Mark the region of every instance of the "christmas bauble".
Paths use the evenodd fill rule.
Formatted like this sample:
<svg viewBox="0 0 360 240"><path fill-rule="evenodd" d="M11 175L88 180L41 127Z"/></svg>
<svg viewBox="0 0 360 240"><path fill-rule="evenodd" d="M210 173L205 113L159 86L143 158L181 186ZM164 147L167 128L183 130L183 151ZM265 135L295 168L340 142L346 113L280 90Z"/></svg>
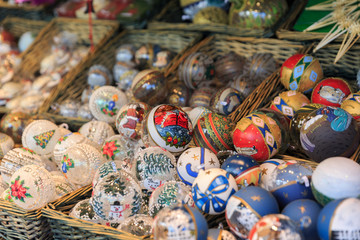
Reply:
<svg viewBox="0 0 360 240"><path fill-rule="evenodd" d="M229 156L222 165L221 168L232 174L232 175L235 179L239 187L239 188L248 186L249 185L253 185L257 186L259 183L261 176L260 166L251 156L245 155L238 154L230 156Z"/></svg>
<svg viewBox="0 0 360 240"><path fill-rule="evenodd" d="M113 70L114 77L117 87L123 91L127 91L130 90L132 84L135 77L139 72L139 71L133 68L126 63L120 62L118 62L118 63L114 65Z"/></svg>
<svg viewBox="0 0 360 240"><path fill-rule="evenodd" d="M319 239L317 235L317 228L316 223L321 210L321 206L316 202L312 200L308 199L300 199L294 201L290 203L283 209L282 214L287 216L295 222L300 228L305 238L311 240L315 240Z"/></svg>
<svg viewBox="0 0 360 240"><path fill-rule="evenodd" d="M195 89L191 96L190 100L189 101L190 107L194 108L199 107L211 108L210 107L210 103L212 96L216 93L216 89L211 87L203 87L201 88Z"/></svg>
<svg viewBox="0 0 360 240"><path fill-rule="evenodd" d="M93 87L98 86L111 85L113 80L111 72L104 66L102 65L94 65L90 67L88 74L87 83L91 86Z"/></svg>
<svg viewBox="0 0 360 240"><path fill-rule="evenodd" d="M30 115L24 112L22 112L16 111L18 112L13 112L5 114L2 118L0 124L0 131L5 133L11 137L14 141L14 142L18 144L21 143L21 137L26 126L31 117Z"/></svg>
<svg viewBox="0 0 360 240"><path fill-rule="evenodd" d="M300 229L295 222L288 217L282 214L270 214L261 218L254 226L251 230L249 236L248 240L260 240L267 239L286 240L290 239L295 240L305 240Z"/></svg>
<svg viewBox="0 0 360 240"><path fill-rule="evenodd" d="M187 87L191 89L195 89L211 81L215 75L215 69L213 60L207 55L200 52L196 52L189 55L185 60L178 68L178 73L179 79L183 81Z"/></svg>
<svg viewBox="0 0 360 240"><path fill-rule="evenodd" d="M125 163L129 164L129 168L132 164L132 161L135 153L135 149L137 144L135 141L125 139L123 136L119 135L115 135L108 138L103 145L101 149L101 152L103 156L106 160L120 160L124 162Z"/></svg>
<svg viewBox="0 0 360 240"><path fill-rule="evenodd" d="M114 131L110 125L108 123L100 121L91 121L87 123L86 123L79 128L79 133L81 134L90 140L93 141L97 149L101 149L101 147L105 142L106 139L110 137L115 135Z"/></svg>
<svg viewBox="0 0 360 240"><path fill-rule="evenodd" d="M165 69L171 61L175 55L173 52L167 50L163 50L159 52L157 52L151 67L154 69L161 70Z"/></svg>
<svg viewBox="0 0 360 240"><path fill-rule="evenodd" d="M63 175L53 174L53 172L49 172L51 173L51 177L55 185L55 190L56 194L55 199L57 199L63 196L64 195L74 191L75 190L75 186L72 185ZM59 173L61 174L60 171Z"/></svg>
<svg viewBox="0 0 360 240"><path fill-rule="evenodd" d="M163 104L157 106L152 109L146 117L146 119L143 124L142 140L146 146L159 146L175 154L179 154L185 150L190 142L192 138L193 133L193 129L192 124L187 114L180 108L172 105Z"/></svg>
<svg viewBox="0 0 360 240"><path fill-rule="evenodd" d="M306 93L312 91L313 87L323 78L323 73L322 68L318 59L313 57L309 55L301 54L295 54L286 60L283 64L280 71L280 79L285 88L289 90L293 90Z"/></svg>
<svg viewBox="0 0 360 240"><path fill-rule="evenodd" d="M254 225L258 222L260 218L266 215L271 214L279 213L279 207L273 195L269 192L259 187L249 186L241 189L229 198L225 213L226 220L229 226L231 231L239 237L243 239L247 239L250 231Z"/></svg>
<svg viewBox="0 0 360 240"><path fill-rule="evenodd" d="M192 196L196 206L203 212L213 215L222 214L225 210L226 206L229 199L234 193L238 191L236 181L232 175L224 170L219 168L211 168L213 169L204 170L200 171L198 175L194 181L192 187Z"/></svg>
<svg viewBox="0 0 360 240"><path fill-rule="evenodd" d="M92 205L89 202L90 199L85 199L80 201L74 206L69 214L69 216L87 221L97 224L99 224L101 223L101 219L95 212Z"/></svg>
<svg viewBox="0 0 360 240"><path fill-rule="evenodd" d="M303 93L291 90L290 91L286 91L281 93L276 97L274 99L271 104L270 108L276 111L278 111L285 115L287 118L291 120L294 116L296 112L297 111L302 107L308 104L310 104L310 101Z"/></svg>
<svg viewBox="0 0 360 240"><path fill-rule="evenodd" d="M244 97L248 97L258 85L260 85L263 80L264 79L260 79L252 78L248 75L240 74L242 75L237 76L233 81L229 83L229 86L239 91Z"/></svg>
<svg viewBox="0 0 360 240"><path fill-rule="evenodd" d="M271 53L255 53L245 61L244 70L243 74L248 78L255 82L255 81L260 83L267 78L273 73L277 70L277 65L276 61Z"/></svg>
<svg viewBox="0 0 360 240"><path fill-rule="evenodd" d="M227 24L228 22L228 16L226 11L219 7L212 6L208 6L208 7L203 8L198 11L193 18L192 21L195 24Z"/></svg>
<svg viewBox="0 0 360 240"><path fill-rule="evenodd" d="M252 156L256 161L264 161L270 158L276 154L281 146L281 130L274 119L271 118L264 114L251 113L239 121L236 126L232 133L232 137L235 148L238 153Z"/></svg>
<svg viewBox="0 0 360 240"><path fill-rule="evenodd" d="M28 31L24 33L20 36L18 43L18 47L20 51L20 52L24 52L32 43L35 39L36 38L36 34L30 31Z"/></svg>
<svg viewBox="0 0 360 240"><path fill-rule="evenodd" d="M325 205L332 200L337 199L351 197L360 197L360 165L350 159L342 157L333 157L327 159L323 161L318 165L314 171L312 178L312 188L314 195L316 199L320 204Z"/></svg>
<svg viewBox="0 0 360 240"><path fill-rule="evenodd" d="M77 115L79 118L84 119L90 120L94 118L90 110L89 105L90 104L83 104L78 110Z"/></svg>
<svg viewBox="0 0 360 240"><path fill-rule="evenodd" d="M246 60L246 58L235 53L235 52L231 52L218 58L217 59L214 64L215 66L215 74L219 81L220 81L225 85L229 82L234 80L237 77L242 74L244 65Z"/></svg>
<svg viewBox="0 0 360 240"><path fill-rule="evenodd" d="M236 240L236 239L229 231L222 229L216 228L212 228L208 230L208 235L207 240Z"/></svg>
<svg viewBox="0 0 360 240"><path fill-rule="evenodd" d="M139 101L145 102L150 105L154 105L162 103L166 96L165 78L163 73L157 70L143 70L136 75L134 79L131 87L131 91L134 97Z"/></svg>
<svg viewBox="0 0 360 240"><path fill-rule="evenodd" d="M260 165L261 177L260 181L259 186L265 189L269 189L269 184L271 184L271 179L272 171L274 171L275 170L277 166L284 163L285 161L278 159L270 159L265 161Z"/></svg>
<svg viewBox="0 0 360 240"><path fill-rule="evenodd" d="M313 160L319 162L329 157L338 156L350 157L359 145L360 135L356 120L351 115L341 108L333 107L322 107L307 116L307 120L300 129L300 139L301 145L307 155Z"/></svg>
<svg viewBox="0 0 360 240"><path fill-rule="evenodd" d="M152 234L153 228L152 226L154 221L152 217L142 214L136 214L136 215L129 217L122 222L120 224L117 228L119 230L138 236L147 236Z"/></svg>
<svg viewBox="0 0 360 240"><path fill-rule="evenodd" d="M188 115L191 121L194 128L197 124L198 120L206 115L206 114L211 113L213 112L207 108L203 107L195 107L190 111Z"/></svg>
<svg viewBox="0 0 360 240"><path fill-rule="evenodd" d="M136 47L131 44L122 44L117 48L115 57L117 62L123 62L131 64L131 63L136 64L133 62L135 59L135 55Z"/></svg>
<svg viewBox="0 0 360 240"><path fill-rule="evenodd" d="M210 102L210 106L212 110L220 114L224 115L228 115L235 111L240 105L244 99L244 98L241 93L237 91L237 90L230 87L226 87L217 91L215 95L214 94Z"/></svg>
<svg viewBox="0 0 360 240"><path fill-rule="evenodd" d="M213 152L206 148L198 147L194 147L188 149L179 156L177 163L177 171L178 175L182 181L186 184L191 186L198 175L200 169L206 170L212 168L219 168L220 164L218 158Z"/></svg>
<svg viewBox="0 0 360 240"><path fill-rule="evenodd" d="M233 126L231 122L227 117L214 113L208 113L203 117L199 119L194 130L194 142L196 146L204 147L209 149L216 154L222 150L233 150L233 145L231 137L231 131Z"/></svg>
<svg viewBox="0 0 360 240"><path fill-rule="evenodd" d="M10 150L14 148L14 144L15 144L12 138L7 135L3 133L0 133L0 158L3 158L6 153L10 151Z"/></svg>
<svg viewBox="0 0 360 240"><path fill-rule="evenodd" d="M355 198L347 198L333 201L326 205L321 211L318 217L317 222L317 229L318 235L321 239L325 240L338 239L359 239L360 225L359 217L360 211L360 200Z"/></svg>
<svg viewBox="0 0 360 240"><path fill-rule="evenodd" d="M321 104L328 106L340 107L340 106L345 98L350 94L351 94L352 90L350 86L347 82L346 80L339 78L326 78L322 80L314 87L314 88L312 92L311 99L312 103L316 103Z"/></svg>
<svg viewBox="0 0 360 240"><path fill-rule="evenodd" d="M61 116L67 117L71 117L76 118L77 116L78 109L80 108L80 102L79 102L76 100L66 99L68 100L66 100L60 104L59 108L59 112Z"/></svg>
<svg viewBox="0 0 360 240"><path fill-rule="evenodd" d="M143 45L136 51L135 56L135 61L137 65L138 68L142 70L145 69L147 69L151 67L154 61L156 54L162 50L160 46L156 44L154 44L148 43Z"/></svg>
<svg viewBox="0 0 360 240"><path fill-rule="evenodd" d="M192 92L186 87L184 83L178 80L175 83L170 86L169 87L169 92L167 96L167 103L181 107L183 107L188 106L189 100L191 96Z"/></svg>
<svg viewBox="0 0 360 240"><path fill-rule="evenodd" d="M352 93L342 102L341 107L343 109L349 113L357 120L360 118L360 94L359 92L357 93Z"/></svg>

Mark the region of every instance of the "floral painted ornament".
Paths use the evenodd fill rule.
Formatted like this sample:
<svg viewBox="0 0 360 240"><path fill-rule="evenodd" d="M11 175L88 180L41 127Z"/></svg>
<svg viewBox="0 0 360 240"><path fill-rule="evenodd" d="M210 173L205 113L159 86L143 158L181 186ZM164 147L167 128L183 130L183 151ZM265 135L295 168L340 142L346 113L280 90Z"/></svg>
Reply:
<svg viewBox="0 0 360 240"><path fill-rule="evenodd" d="M116 119L116 116L118 112L123 105L127 104L128 100L124 92L112 86L104 86L95 90L91 96L89 102L90 111L95 118L100 121L104 121L108 123L114 123Z"/></svg>
<svg viewBox="0 0 360 240"><path fill-rule="evenodd" d="M107 160L116 160L123 161L123 162L131 165L134 156L134 152L137 145L137 142L130 140L125 139L123 136L119 135L115 135L113 136L108 138L103 145L101 149L101 152L103 156Z"/></svg>

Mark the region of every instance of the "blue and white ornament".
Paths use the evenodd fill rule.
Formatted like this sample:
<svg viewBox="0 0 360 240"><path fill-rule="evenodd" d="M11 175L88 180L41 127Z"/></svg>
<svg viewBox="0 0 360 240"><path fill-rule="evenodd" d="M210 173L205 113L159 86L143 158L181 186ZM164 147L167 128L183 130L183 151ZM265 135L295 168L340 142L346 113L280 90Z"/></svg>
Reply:
<svg viewBox="0 0 360 240"><path fill-rule="evenodd" d="M261 175L260 183L259 186L263 188L268 190L269 188L269 184L271 181L271 177L270 177L272 173L276 168L278 166L281 164L283 164L285 161L278 159L271 159L267 160L260 165Z"/></svg>

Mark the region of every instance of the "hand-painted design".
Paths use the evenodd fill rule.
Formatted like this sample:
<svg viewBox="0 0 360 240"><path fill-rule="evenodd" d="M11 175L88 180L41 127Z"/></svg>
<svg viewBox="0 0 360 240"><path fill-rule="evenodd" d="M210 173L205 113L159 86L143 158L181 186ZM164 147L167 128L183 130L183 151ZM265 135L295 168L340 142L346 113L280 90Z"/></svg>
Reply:
<svg viewBox="0 0 360 240"><path fill-rule="evenodd" d="M320 86L319 95L323 98L332 103L342 104L340 103L342 103L345 96L345 94L341 89L332 87L333 86Z"/></svg>
<svg viewBox="0 0 360 240"><path fill-rule="evenodd" d="M95 215L95 213L93 209L91 209L93 208L88 206L90 205L86 202L80 204L79 209L78 207L80 217L82 217L86 216L90 219L94 219Z"/></svg>
<svg viewBox="0 0 360 240"><path fill-rule="evenodd" d="M126 187L125 182L121 181L121 178L116 175L110 175L106 180L106 184L104 184L104 192L108 194L113 194L111 195L115 196L118 194L123 195L123 197L126 193L125 192Z"/></svg>
<svg viewBox="0 0 360 240"><path fill-rule="evenodd" d="M142 169L141 165L143 164L138 164L138 171L139 173L143 173L144 175L143 179L144 179L148 178L154 174L166 174L170 173L170 169L175 167L171 161L171 158L170 158L164 154L156 154L152 153L148 156L147 152L146 154L145 152L143 159L145 163L145 165Z"/></svg>
<svg viewBox="0 0 360 240"><path fill-rule="evenodd" d="M36 142L36 145L38 145L43 149L45 149L48 143L51 139L55 132L55 130L52 130L48 131L44 133L42 133L33 137Z"/></svg>
<svg viewBox="0 0 360 240"><path fill-rule="evenodd" d="M108 160L110 159L114 160L116 155L116 154L120 152L119 147L120 149L120 145L118 143L117 145L117 140L112 140L114 141L109 141L105 143L105 144L102 148L102 152L103 156L105 156Z"/></svg>
<svg viewBox="0 0 360 240"><path fill-rule="evenodd" d="M9 187L6 191L6 193L4 199L6 201L10 202L14 202L14 201L11 195L11 190Z"/></svg>
<svg viewBox="0 0 360 240"><path fill-rule="evenodd" d="M29 190L29 187L23 186L25 182L22 179L20 182L20 176L19 176L14 180L16 181L11 181L10 192L11 196L18 200L22 201L20 202L25 202L25 198L32 198L32 197L28 192L27 194L27 190Z"/></svg>
<svg viewBox="0 0 360 240"><path fill-rule="evenodd" d="M119 110L115 107L116 105L116 103L114 103L118 100L118 96L116 94L112 96L112 100L108 101L105 106L106 107L102 107L101 110L103 114L111 116L111 117L116 115L117 114L117 110Z"/></svg>
<svg viewBox="0 0 360 240"><path fill-rule="evenodd" d="M289 83L290 81L290 86L291 90L297 90L299 82L300 82L302 76L306 70L313 61L313 58L308 58L308 56L303 55L305 56L301 58L296 65L293 72L293 76L292 74ZM311 74L311 81L315 82L317 78L316 72L315 74Z"/></svg>
<svg viewBox="0 0 360 240"><path fill-rule="evenodd" d="M130 204L132 205L131 212L131 216L136 214L140 211L142 198L140 194L136 191L134 190L133 202Z"/></svg>
<svg viewBox="0 0 360 240"><path fill-rule="evenodd" d="M62 161L61 160L62 168L63 173L67 173L67 172L70 168L74 168L75 166L74 162L73 160L69 158L68 154L66 154L65 156L64 154Z"/></svg>
<svg viewBox="0 0 360 240"><path fill-rule="evenodd" d="M68 134L62 137L58 140L58 144L60 144L68 138L72 133Z"/></svg>
<svg viewBox="0 0 360 240"><path fill-rule="evenodd" d="M169 206L174 203L176 203L177 199L178 186L174 184L167 184L161 192L158 197L158 203L162 205L163 206Z"/></svg>
<svg viewBox="0 0 360 240"><path fill-rule="evenodd" d="M339 132L345 131L349 126L351 123L352 118L350 114L349 114L344 110L340 108L330 107L326 107L318 110L317 113L319 115L326 115L327 117L327 121L329 121L333 130Z"/></svg>

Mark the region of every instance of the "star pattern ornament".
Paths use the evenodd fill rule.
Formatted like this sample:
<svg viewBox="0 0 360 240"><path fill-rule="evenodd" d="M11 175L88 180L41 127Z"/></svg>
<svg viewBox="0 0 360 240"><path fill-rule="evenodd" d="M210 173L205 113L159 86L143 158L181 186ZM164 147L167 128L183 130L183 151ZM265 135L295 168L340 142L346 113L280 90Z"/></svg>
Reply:
<svg viewBox="0 0 360 240"><path fill-rule="evenodd" d="M212 159L209 161L210 165L215 165L215 161Z"/></svg>
<svg viewBox="0 0 360 240"><path fill-rule="evenodd" d="M198 160L199 159L199 155L194 154L192 158L195 160Z"/></svg>
<svg viewBox="0 0 360 240"><path fill-rule="evenodd" d="M261 171L262 176L263 175L267 175L268 168L267 170L267 168L263 168Z"/></svg>

